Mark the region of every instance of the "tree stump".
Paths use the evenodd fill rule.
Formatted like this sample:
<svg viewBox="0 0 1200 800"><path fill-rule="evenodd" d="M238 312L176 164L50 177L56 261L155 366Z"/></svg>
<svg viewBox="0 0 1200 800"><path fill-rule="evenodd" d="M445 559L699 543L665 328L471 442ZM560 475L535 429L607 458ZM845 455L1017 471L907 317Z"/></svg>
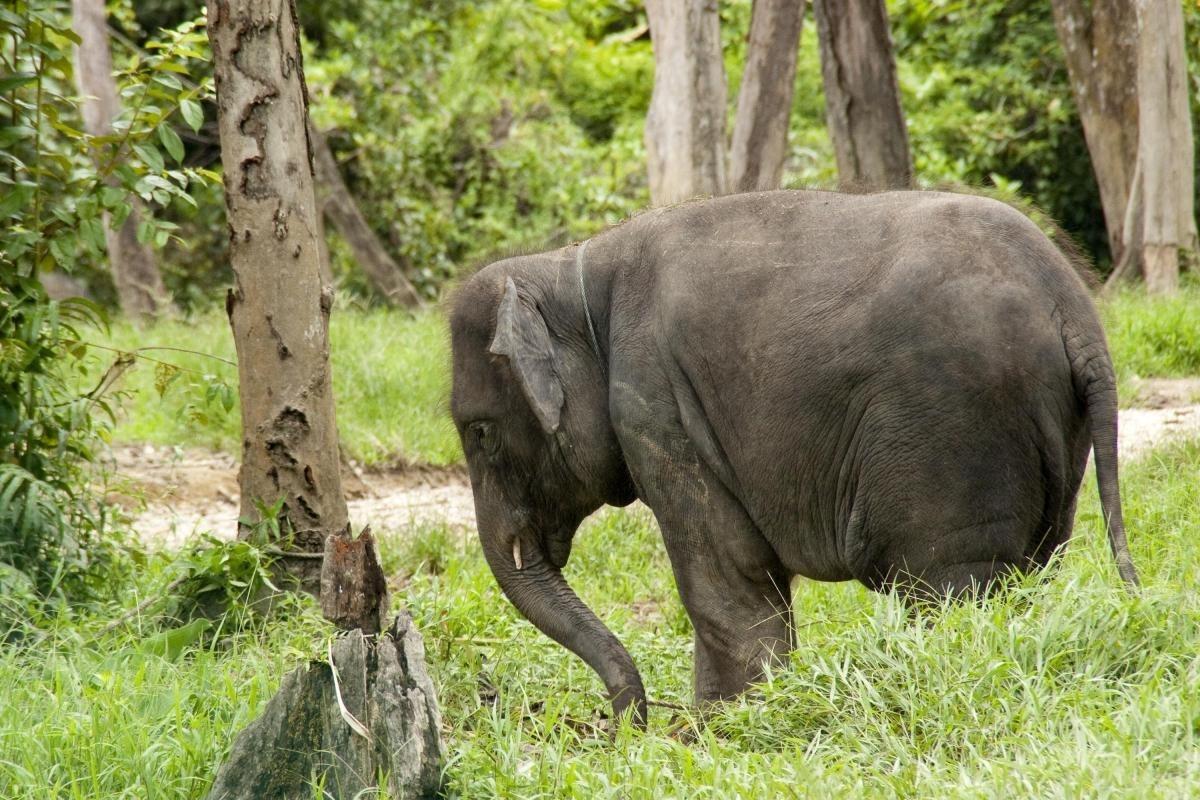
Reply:
<svg viewBox="0 0 1200 800"><path fill-rule="evenodd" d="M376 634L387 624L389 603L385 576L380 565L376 546L368 525L357 538L351 538L349 527L341 533L326 539L320 575L320 601L324 617L343 630L361 629L366 634Z"/></svg>
<svg viewBox="0 0 1200 800"><path fill-rule="evenodd" d="M312 662L289 673L259 719L244 729L235 741L228 761L220 768L208 796L209 800L262 800L313 797L312 785L322 786L327 796L347 799L385 787L393 799L435 797L440 790L443 750L440 738L440 714L434 689L426 670L423 643L407 612L400 612L387 632L372 638L356 630L337 638L330 650L336 673L327 662Z"/></svg>
<svg viewBox="0 0 1200 800"><path fill-rule="evenodd" d="M328 797L349 798L384 787L394 800L433 797L440 791L443 751L440 736L440 713L433 685L426 670L423 642L408 613L403 611L387 625L389 599L374 540L367 528L355 539L348 528L326 539L321 575L321 604L325 617L347 632L329 646L330 662L313 662L288 674L260 717L239 734L207 797L211 800L285 800L312 797L312 785L321 786Z"/></svg>

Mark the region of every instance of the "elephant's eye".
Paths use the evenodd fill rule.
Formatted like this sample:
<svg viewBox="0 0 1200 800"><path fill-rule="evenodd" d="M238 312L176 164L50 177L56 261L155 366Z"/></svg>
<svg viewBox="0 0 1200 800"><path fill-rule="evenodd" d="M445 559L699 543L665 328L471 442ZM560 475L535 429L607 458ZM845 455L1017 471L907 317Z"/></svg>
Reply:
<svg viewBox="0 0 1200 800"><path fill-rule="evenodd" d="M497 445L497 438L494 424L486 421L477 421L470 424L468 428L470 437L473 437L475 445L483 451L490 454L494 453Z"/></svg>

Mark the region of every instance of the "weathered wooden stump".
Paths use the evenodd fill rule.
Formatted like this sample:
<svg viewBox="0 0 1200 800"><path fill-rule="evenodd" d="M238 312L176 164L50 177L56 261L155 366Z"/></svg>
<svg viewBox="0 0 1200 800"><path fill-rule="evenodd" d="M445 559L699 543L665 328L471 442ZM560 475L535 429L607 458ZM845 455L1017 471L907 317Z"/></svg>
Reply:
<svg viewBox="0 0 1200 800"><path fill-rule="evenodd" d="M440 714L435 691L426 669L423 642L407 612L401 612L386 627L381 623L389 603L372 536L366 531L355 540L346 533L328 538L322 576L322 609L337 624L355 629L337 638L328 649L331 662L312 662L289 673L261 716L238 735L227 762L221 767L207 797L212 800L268 800L312 797L314 785L322 786L327 797L350 798L384 787L394 799L435 797L440 790L443 753L440 737ZM379 635L363 634L382 629Z"/></svg>
<svg viewBox="0 0 1200 800"><path fill-rule="evenodd" d="M379 562L376 546L368 525L357 538L351 538L348 531L327 538L320 575L320 592L319 597L324 617L344 630L360 629L367 634L377 633L387 624L389 601L385 577Z"/></svg>

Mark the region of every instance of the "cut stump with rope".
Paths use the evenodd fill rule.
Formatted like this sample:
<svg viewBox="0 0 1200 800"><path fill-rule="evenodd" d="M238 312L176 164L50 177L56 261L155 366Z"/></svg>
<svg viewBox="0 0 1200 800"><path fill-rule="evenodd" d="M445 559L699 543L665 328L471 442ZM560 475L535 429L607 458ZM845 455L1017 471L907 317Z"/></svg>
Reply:
<svg viewBox="0 0 1200 800"><path fill-rule="evenodd" d="M373 537L366 531L353 540L347 531L327 539L322 570L322 609L344 631L328 647L329 662L314 661L289 673L261 716L238 735L227 761L220 769L208 796L208 800L238 800L310 797L316 785L329 797L353 797L385 788L391 798L436 798L442 786L443 747L440 737L441 720L435 690L426 668L423 641L405 610L384 624L389 600Z"/></svg>

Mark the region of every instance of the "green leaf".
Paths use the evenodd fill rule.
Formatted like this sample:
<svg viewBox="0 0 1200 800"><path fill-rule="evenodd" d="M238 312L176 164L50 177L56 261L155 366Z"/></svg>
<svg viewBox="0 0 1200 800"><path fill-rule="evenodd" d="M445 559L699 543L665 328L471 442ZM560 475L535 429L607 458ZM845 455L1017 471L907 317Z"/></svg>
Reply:
<svg viewBox="0 0 1200 800"><path fill-rule="evenodd" d="M35 187L22 185L7 190L0 198L0 219L6 219L13 216L27 205L33 194Z"/></svg>
<svg viewBox="0 0 1200 800"><path fill-rule="evenodd" d="M75 237L72 231L71 233L52 239L49 245L50 251L59 267L69 271L75 264Z"/></svg>
<svg viewBox="0 0 1200 800"><path fill-rule="evenodd" d="M179 109L185 121L194 131L198 132L204 121L203 110L199 103L189 99L185 99L180 101Z"/></svg>
<svg viewBox="0 0 1200 800"><path fill-rule="evenodd" d="M125 203L126 201L126 194L122 189L112 186L105 186L101 188L100 195L101 202L104 207L111 210Z"/></svg>
<svg viewBox="0 0 1200 800"><path fill-rule="evenodd" d="M7 125L5 126L0 126L0 148L8 148L18 141L25 139L30 139L34 138L36 131L31 127L27 125ZM13 156L10 153L6 155Z"/></svg>
<svg viewBox="0 0 1200 800"><path fill-rule="evenodd" d="M34 73L24 72L17 72L9 75L0 76L0 93L8 93L22 86L36 81L38 76Z"/></svg>
<svg viewBox="0 0 1200 800"><path fill-rule="evenodd" d="M93 247L96 252L104 252L105 244L105 235L102 224L96 218L88 218L80 221L79 229L83 236L85 241L89 243Z"/></svg>
<svg viewBox="0 0 1200 800"><path fill-rule="evenodd" d="M179 628L169 630L145 640L140 649L144 652L160 656L170 661L176 660L188 646L197 641L212 625L212 621L201 618L193 621Z"/></svg>
<svg viewBox="0 0 1200 800"><path fill-rule="evenodd" d="M134 144L133 148L145 165L151 170L157 172L163 171L165 167L165 163L162 156L152 144L146 143Z"/></svg>
<svg viewBox="0 0 1200 800"><path fill-rule="evenodd" d="M181 163L184 157L184 146L179 136L169 124L164 123L158 127L158 136L164 147L167 151L177 163Z"/></svg>
<svg viewBox="0 0 1200 800"><path fill-rule="evenodd" d="M222 382L220 385L219 396L222 407L227 414L233 409L235 402L234 394L232 388L229 384Z"/></svg>

